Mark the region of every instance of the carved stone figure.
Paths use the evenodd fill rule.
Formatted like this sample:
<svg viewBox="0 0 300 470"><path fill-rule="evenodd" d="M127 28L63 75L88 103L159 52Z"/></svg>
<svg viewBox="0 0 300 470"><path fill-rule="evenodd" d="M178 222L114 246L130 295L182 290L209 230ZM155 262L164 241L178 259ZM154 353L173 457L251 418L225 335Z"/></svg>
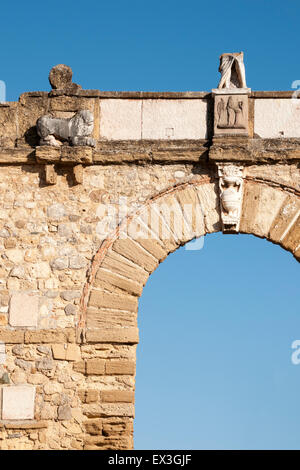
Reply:
<svg viewBox="0 0 300 470"><path fill-rule="evenodd" d="M245 103L243 101L239 96L234 96L230 95L227 100L227 104L225 105L226 97L221 97L217 105L217 127L221 129L246 129L246 126L244 108Z"/></svg>
<svg viewBox="0 0 300 470"><path fill-rule="evenodd" d="M220 62L219 71L221 74L221 78L217 89L227 88L225 89L240 88L247 88L246 82L245 69L243 58L243 52L238 53L225 53L220 56Z"/></svg>
<svg viewBox="0 0 300 470"><path fill-rule="evenodd" d="M220 92L219 94L217 89L214 94L214 135L233 135L248 136L248 94L244 93L231 93L230 90L226 93Z"/></svg>
<svg viewBox="0 0 300 470"><path fill-rule="evenodd" d="M222 165L220 163L218 166L219 182L222 220L223 224L223 232L237 232L239 228L240 216L242 200L243 180L242 176L243 172L243 167L227 164Z"/></svg>
<svg viewBox="0 0 300 470"><path fill-rule="evenodd" d="M95 147L95 139L91 138L92 131L93 133L94 121L93 114L88 110L80 110L71 118L67 119L59 118L55 118L49 115L44 115L37 120L37 132L40 138L40 145L49 145L57 147L61 145L63 141L68 141L71 145L80 146L90 146Z"/></svg>

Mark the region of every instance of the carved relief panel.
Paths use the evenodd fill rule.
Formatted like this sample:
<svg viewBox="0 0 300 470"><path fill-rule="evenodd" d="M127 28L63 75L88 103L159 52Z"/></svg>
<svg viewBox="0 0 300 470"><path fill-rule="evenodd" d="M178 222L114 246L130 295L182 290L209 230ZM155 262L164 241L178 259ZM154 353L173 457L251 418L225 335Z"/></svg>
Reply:
<svg viewBox="0 0 300 470"><path fill-rule="evenodd" d="M228 93L229 94L219 93L215 93L214 100L214 135L248 135L248 94Z"/></svg>

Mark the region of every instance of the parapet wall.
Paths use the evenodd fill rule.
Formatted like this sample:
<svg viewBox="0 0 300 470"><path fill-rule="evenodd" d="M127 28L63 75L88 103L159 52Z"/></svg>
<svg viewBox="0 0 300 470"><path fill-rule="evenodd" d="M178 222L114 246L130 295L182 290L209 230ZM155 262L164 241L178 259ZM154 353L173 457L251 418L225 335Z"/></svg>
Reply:
<svg viewBox="0 0 300 470"><path fill-rule="evenodd" d="M38 145L38 137L35 130L36 121L41 115L49 113L56 117L71 117L73 113L81 109L88 109L92 111L95 120L94 137L100 142L110 140L204 140L212 138L212 122L213 118L212 97L210 93L198 92L166 93L154 92L101 92L97 90L83 90L75 95L65 96L56 96L53 92L30 92L22 94L18 102L9 102L0 104L0 129L1 147L10 148L32 146ZM259 138L300 138L300 106L293 92L252 92L249 97L249 107L251 111L249 117L250 137Z"/></svg>

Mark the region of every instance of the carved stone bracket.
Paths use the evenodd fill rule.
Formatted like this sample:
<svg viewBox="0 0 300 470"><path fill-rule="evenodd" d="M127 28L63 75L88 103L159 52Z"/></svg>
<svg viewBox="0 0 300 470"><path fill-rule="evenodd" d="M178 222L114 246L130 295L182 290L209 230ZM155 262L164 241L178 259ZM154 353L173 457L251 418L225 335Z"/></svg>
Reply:
<svg viewBox="0 0 300 470"><path fill-rule="evenodd" d="M241 213L243 194L243 167L241 166L223 163L225 164L218 163L219 188L220 190L220 206L222 222L222 227L223 233L237 233L239 229Z"/></svg>
<svg viewBox="0 0 300 470"><path fill-rule="evenodd" d="M50 185L54 185L57 184L57 174L56 169L54 164L46 164L45 167L45 178L46 184ZM73 172L73 176L75 184L82 184L83 182L84 169L83 165L79 164L72 166Z"/></svg>

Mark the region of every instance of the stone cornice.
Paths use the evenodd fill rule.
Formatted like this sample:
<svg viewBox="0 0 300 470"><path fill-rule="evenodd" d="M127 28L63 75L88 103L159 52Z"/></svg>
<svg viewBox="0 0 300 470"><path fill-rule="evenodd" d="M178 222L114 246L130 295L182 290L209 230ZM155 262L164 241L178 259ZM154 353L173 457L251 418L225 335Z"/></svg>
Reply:
<svg viewBox="0 0 300 470"><path fill-rule="evenodd" d="M40 146L35 149L30 147L18 148L0 148L0 164L33 164L37 163L46 164L64 164L75 165L79 164L92 165L130 163L142 164L147 163L155 163L166 164L178 162L194 163L202 161L239 161L247 164L256 163L289 162L300 161L300 139L283 138L279 139L271 139L231 137L215 138L211 140L186 140L172 141L160 140L124 141L98 141L96 148L71 146L65 145L59 148L48 146Z"/></svg>

